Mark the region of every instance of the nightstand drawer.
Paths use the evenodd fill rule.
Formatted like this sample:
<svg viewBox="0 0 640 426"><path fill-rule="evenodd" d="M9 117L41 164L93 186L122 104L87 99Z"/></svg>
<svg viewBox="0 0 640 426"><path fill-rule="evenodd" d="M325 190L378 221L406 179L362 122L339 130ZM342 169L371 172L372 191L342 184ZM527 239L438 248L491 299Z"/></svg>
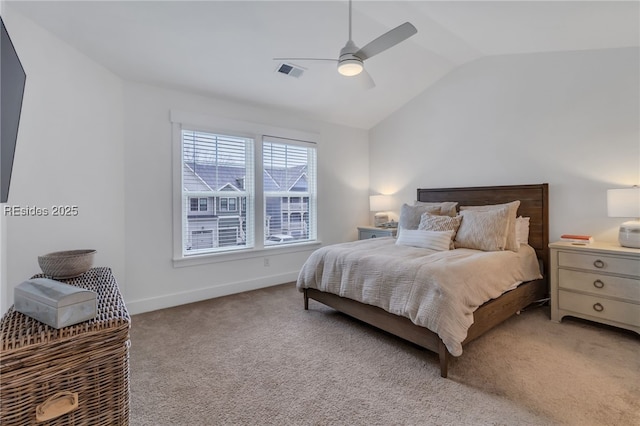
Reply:
<svg viewBox="0 0 640 426"><path fill-rule="evenodd" d="M559 269L559 288L564 289L568 289L586 292L599 296L606 296L626 299L640 303L640 280L609 275L577 271L571 270Z"/></svg>
<svg viewBox="0 0 640 426"><path fill-rule="evenodd" d="M389 232L384 231L364 230L360 230L359 233L359 239L366 239L375 238L386 237L391 236Z"/></svg>
<svg viewBox="0 0 640 426"><path fill-rule="evenodd" d="M365 227L358 227L358 239L360 240L373 238L392 237L396 236L397 228L387 228Z"/></svg>
<svg viewBox="0 0 640 426"><path fill-rule="evenodd" d="M631 303L613 300L601 297L580 294L559 290L559 306L561 310L567 311L571 311L576 313L635 326L640 326L640 305Z"/></svg>
<svg viewBox="0 0 640 426"><path fill-rule="evenodd" d="M613 257L579 253L558 252L558 263L560 267L565 267L589 270L594 271L620 274L638 277L640 277L640 262L636 259L629 259L617 257Z"/></svg>

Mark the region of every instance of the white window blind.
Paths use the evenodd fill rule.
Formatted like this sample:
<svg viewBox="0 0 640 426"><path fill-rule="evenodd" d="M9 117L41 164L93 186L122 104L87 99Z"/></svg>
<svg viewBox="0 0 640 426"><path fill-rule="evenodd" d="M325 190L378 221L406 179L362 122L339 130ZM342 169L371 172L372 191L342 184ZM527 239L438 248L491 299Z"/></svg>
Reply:
<svg viewBox="0 0 640 426"><path fill-rule="evenodd" d="M313 241L317 239L316 198L316 152L315 143L263 136L263 161L264 217L265 245L285 244L306 241Z"/></svg>
<svg viewBox="0 0 640 426"><path fill-rule="evenodd" d="M183 256L247 248L254 247L254 140L249 138L182 129L182 236Z"/></svg>

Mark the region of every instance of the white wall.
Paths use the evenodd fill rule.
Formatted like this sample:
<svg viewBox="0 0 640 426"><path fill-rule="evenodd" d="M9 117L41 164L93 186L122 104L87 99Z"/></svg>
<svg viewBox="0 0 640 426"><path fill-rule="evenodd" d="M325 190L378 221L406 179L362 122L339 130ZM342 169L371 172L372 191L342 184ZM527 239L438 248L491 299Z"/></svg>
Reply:
<svg viewBox="0 0 640 426"><path fill-rule="evenodd" d="M294 118L296 114L215 99L133 83L127 83L59 40L8 6L3 4L3 16L27 74L24 103L8 205L49 209L55 205L77 205L79 214L74 217L30 216L1 218L0 241L3 246L0 276L5 275L0 293L2 313L11 305L15 286L38 271L37 256L52 251L80 248L97 248L96 266L111 266L132 314L293 280L310 250L268 251L270 267L264 267L264 256L174 269L172 259L172 189L170 108L260 123L321 134L318 148L319 238L326 244L356 239L356 225L368 222L368 139L366 131Z"/></svg>
<svg viewBox="0 0 640 426"><path fill-rule="evenodd" d="M314 247L284 252L270 250L252 258L177 268L173 266L172 205L172 129L169 119L171 109L215 118L219 117L319 134L318 159L319 238L326 244L356 239L356 226L368 222L368 136L366 131L320 123L297 118L295 114L254 106L209 98L193 94L135 83L125 83L125 142L126 270L127 284L125 296L129 310L136 313L295 280L302 264ZM264 257L269 257L270 266L264 267Z"/></svg>
<svg viewBox="0 0 640 426"><path fill-rule="evenodd" d="M640 184L640 88L639 49L623 49L500 56L484 58L458 68L370 131L370 178L372 190L384 193L395 193L398 205L415 200L416 188L509 184L550 183L550 240L557 240L562 233L592 234L598 240L616 241L618 224L627 219L607 218L606 189Z"/></svg>
<svg viewBox="0 0 640 426"><path fill-rule="evenodd" d="M2 312L6 311L13 301L13 287L39 271L37 256L52 251L83 248L97 249L95 266L111 266L121 286L125 286L124 202L123 101L122 83L119 78L60 41L15 11L9 3L3 6L3 16L27 76L8 206L35 207L48 210L49 216L5 217L7 277L3 290ZM74 217L52 217L50 208L57 205L77 205L79 214Z"/></svg>

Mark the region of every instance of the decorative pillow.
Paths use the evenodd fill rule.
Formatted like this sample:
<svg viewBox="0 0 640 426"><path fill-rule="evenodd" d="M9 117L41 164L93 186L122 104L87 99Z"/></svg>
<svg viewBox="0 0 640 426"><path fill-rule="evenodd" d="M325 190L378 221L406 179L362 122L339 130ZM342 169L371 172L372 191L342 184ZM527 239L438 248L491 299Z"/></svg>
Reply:
<svg viewBox="0 0 640 426"><path fill-rule="evenodd" d="M506 244L505 249L518 252L519 248L519 244L516 238L516 221L517 211L520 204L519 200L508 203L492 205L474 206L464 206L460 207L460 211L467 210L485 211L499 209L506 207L509 209L508 218L508 222L505 228Z"/></svg>
<svg viewBox="0 0 640 426"><path fill-rule="evenodd" d="M457 213L456 208L459 202L427 202L415 201L414 206L420 206L418 205L429 206L440 207L440 213L438 214L454 217L458 214Z"/></svg>
<svg viewBox="0 0 640 426"><path fill-rule="evenodd" d="M505 232L508 222L509 212L509 208L506 206L499 209L493 209L484 211L480 210L461 210L462 220L455 239L455 248L468 248L486 251L500 251L505 249L506 243L506 237Z"/></svg>
<svg viewBox="0 0 640 426"><path fill-rule="evenodd" d="M405 229L401 232L396 241L396 245L402 245L430 249L438 251L445 251L450 249L450 243L453 231L436 231L414 230Z"/></svg>
<svg viewBox="0 0 640 426"><path fill-rule="evenodd" d="M440 214L440 206L411 206L406 203L402 205L400 213L398 226L400 231L402 229L411 229L413 230L417 229L420 222L420 218L423 213Z"/></svg>
<svg viewBox="0 0 640 426"><path fill-rule="evenodd" d="M530 217L523 217L521 216L516 219L516 239L518 242L518 244L528 244L529 233L529 229Z"/></svg>
<svg viewBox="0 0 640 426"><path fill-rule="evenodd" d="M462 217L458 216L453 217L429 214L430 213L423 213L418 228L419 230L440 231L452 231L450 245L450 249L454 249L454 240L459 227L461 223Z"/></svg>

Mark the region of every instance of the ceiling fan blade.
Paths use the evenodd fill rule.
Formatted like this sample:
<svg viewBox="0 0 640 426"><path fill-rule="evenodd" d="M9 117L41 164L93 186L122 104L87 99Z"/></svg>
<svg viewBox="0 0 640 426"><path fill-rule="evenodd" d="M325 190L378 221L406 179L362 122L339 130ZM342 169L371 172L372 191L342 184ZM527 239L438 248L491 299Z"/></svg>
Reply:
<svg viewBox="0 0 640 426"><path fill-rule="evenodd" d="M363 61L376 55L392 47L417 33L417 30L411 23L407 22L391 30L372 41L359 50L354 55L363 60Z"/></svg>
<svg viewBox="0 0 640 426"><path fill-rule="evenodd" d="M273 58L273 60L284 61L313 61L338 62L338 60L336 59L322 58Z"/></svg>
<svg viewBox="0 0 640 426"><path fill-rule="evenodd" d="M366 69L363 69L361 73L356 76L355 77L355 78L360 86L364 89L368 90L373 88L376 86L374 81L370 74L368 73Z"/></svg>
<svg viewBox="0 0 640 426"><path fill-rule="evenodd" d="M354 85L360 89L365 90L370 90L376 86L374 81L369 73L364 68L360 73L354 76L345 76L341 75L339 77L345 81L349 80L349 86Z"/></svg>

